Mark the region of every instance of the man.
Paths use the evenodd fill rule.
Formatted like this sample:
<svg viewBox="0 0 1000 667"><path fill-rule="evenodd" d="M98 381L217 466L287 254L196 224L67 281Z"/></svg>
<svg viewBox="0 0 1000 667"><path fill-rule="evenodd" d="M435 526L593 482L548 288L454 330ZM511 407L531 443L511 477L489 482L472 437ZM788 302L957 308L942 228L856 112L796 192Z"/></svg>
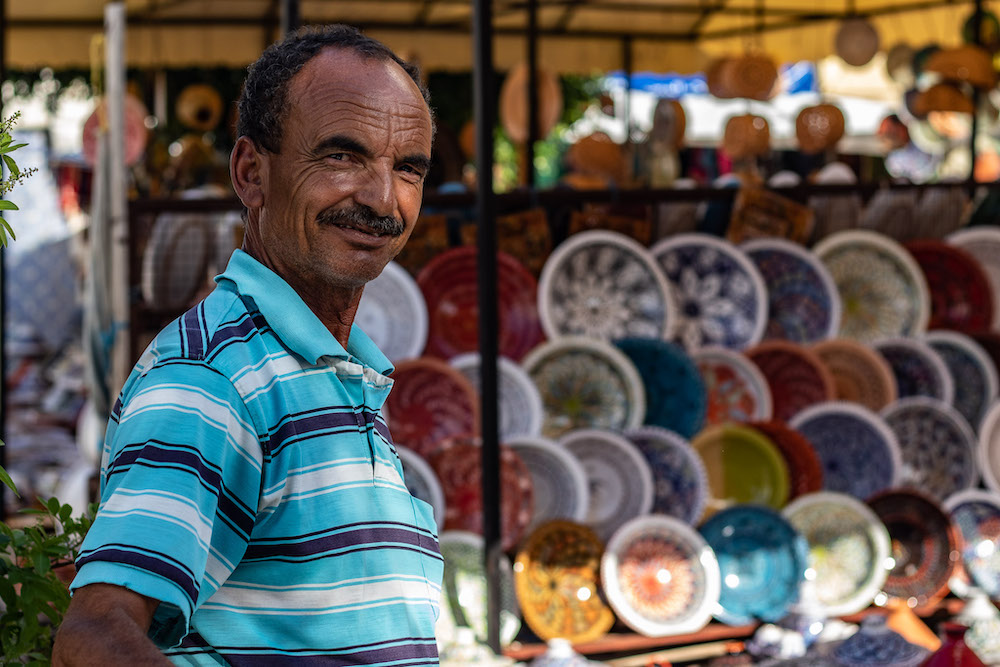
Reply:
<svg viewBox="0 0 1000 667"><path fill-rule="evenodd" d="M244 247L236 251L212 294L161 333L142 356L127 381L110 420L102 467L102 506L81 551L72 602L55 644L55 665L234 664L437 664L434 626L442 567L431 508L406 492L399 462L379 412L392 383L390 363L352 322L363 289L403 247L416 221L431 153L433 120L416 74L382 45L345 26L302 30L268 49L250 69L240 105L239 137L231 156L231 181L247 210Z"/></svg>

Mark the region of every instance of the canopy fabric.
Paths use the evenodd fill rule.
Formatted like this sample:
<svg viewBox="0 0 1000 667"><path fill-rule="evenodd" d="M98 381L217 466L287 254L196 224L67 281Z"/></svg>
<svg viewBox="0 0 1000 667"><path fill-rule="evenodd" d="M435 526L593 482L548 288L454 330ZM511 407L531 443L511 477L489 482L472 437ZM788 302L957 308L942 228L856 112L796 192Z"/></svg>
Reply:
<svg viewBox="0 0 1000 667"><path fill-rule="evenodd" d="M878 30L884 49L903 41L918 47L926 44L955 45L960 39L961 27L975 7L971 0L684 0L538 0L539 60L550 70L561 73L589 73L619 69L624 65L623 36L630 36L633 70L690 72L702 70L710 58L761 49L779 62L820 59L833 53L834 35L852 5L856 14L869 17ZM136 67L242 66L252 61L278 34L280 3L273 0L126 0L128 18L127 65ZM301 0L300 10L303 23L344 22L355 24L399 51L418 58L426 70L466 71L472 68L471 29L472 3L466 0ZM97 0L7 0L7 28L4 43L8 67L16 69L89 67L92 36L102 31L102 3ZM494 58L497 69L507 69L525 58L526 0L502 0L494 3L496 37ZM983 2L988 11L1000 2Z"/></svg>

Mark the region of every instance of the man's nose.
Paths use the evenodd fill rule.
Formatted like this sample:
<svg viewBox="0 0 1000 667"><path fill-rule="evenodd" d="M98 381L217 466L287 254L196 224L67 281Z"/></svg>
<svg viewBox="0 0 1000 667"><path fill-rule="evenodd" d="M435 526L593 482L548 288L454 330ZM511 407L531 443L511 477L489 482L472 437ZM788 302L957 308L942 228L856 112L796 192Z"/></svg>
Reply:
<svg viewBox="0 0 1000 667"><path fill-rule="evenodd" d="M378 164L369 168L366 172L355 196L356 201L360 204L367 206L381 216L396 216L396 203L393 185L393 169L389 166Z"/></svg>

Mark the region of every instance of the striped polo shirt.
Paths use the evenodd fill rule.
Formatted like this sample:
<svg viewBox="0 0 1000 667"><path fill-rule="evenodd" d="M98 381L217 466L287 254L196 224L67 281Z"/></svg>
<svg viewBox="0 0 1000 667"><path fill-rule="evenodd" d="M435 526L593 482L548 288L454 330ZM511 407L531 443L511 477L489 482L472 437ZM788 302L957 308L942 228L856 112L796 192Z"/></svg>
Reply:
<svg viewBox="0 0 1000 667"><path fill-rule="evenodd" d="M390 362L357 326L352 329L346 351L286 282L244 252L236 251L213 293L158 334L132 370L111 415L102 459L100 511L82 546L74 588L97 582L116 584L161 601L149 635L177 664L277 665L281 664L370 665L436 665L435 627L443 568L432 509L406 491L400 462L379 411L392 385Z"/></svg>

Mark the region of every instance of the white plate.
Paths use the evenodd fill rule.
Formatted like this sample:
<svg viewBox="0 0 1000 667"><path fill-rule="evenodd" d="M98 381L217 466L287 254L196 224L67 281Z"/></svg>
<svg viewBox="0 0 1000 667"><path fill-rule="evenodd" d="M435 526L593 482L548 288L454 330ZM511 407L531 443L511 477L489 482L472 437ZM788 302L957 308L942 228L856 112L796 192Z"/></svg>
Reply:
<svg viewBox="0 0 1000 667"><path fill-rule="evenodd" d="M865 230L847 230L827 237L814 246L813 251L827 268L837 287L843 306L840 331L841 336L869 342L888 337L917 335L926 331L930 313L930 299L929 290L923 273L911 255L897 242L881 234Z"/></svg>
<svg viewBox="0 0 1000 667"><path fill-rule="evenodd" d="M440 530L444 525L446 505L442 487L432 467L417 453L404 446L396 444L394 445L402 466L404 482L413 496L431 505L435 520Z"/></svg>
<svg viewBox="0 0 1000 667"><path fill-rule="evenodd" d="M555 519L565 519L583 523L589 510L590 494L586 472L581 462L567 450L553 441L543 437L522 436L503 443L515 451L530 471L532 479L533 495L533 507L532 520L525 532L528 534L544 522Z"/></svg>
<svg viewBox="0 0 1000 667"><path fill-rule="evenodd" d="M883 522L864 502L847 494L823 491L804 495L794 500L782 510L782 514L809 542L809 566L813 571L816 596L827 617L835 617L860 612L870 605L886 581L889 571L886 567L891 545L889 534Z"/></svg>
<svg viewBox="0 0 1000 667"><path fill-rule="evenodd" d="M498 357L497 362L498 375L499 427L500 442L505 443L514 438L525 436L537 436L541 434L544 415L542 400L538 390L531 378L523 368L511 360L504 357ZM481 358L478 352L469 352L454 357L448 362L467 377L476 389L480 392Z"/></svg>
<svg viewBox="0 0 1000 667"><path fill-rule="evenodd" d="M980 470L984 482L987 487L1000 494L1000 401L995 401L988 410L979 427L978 434L978 458Z"/></svg>
<svg viewBox="0 0 1000 667"><path fill-rule="evenodd" d="M601 560L601 582L609 603L620 619L635 631L648 636L665 636L696 632L707 624L719 599L721 580L718 562L712 549L701 535L678 518L660 515L652 515L632 519L617 529L608 542Z"/></svg>
<svg viewBox="0 0 1000 667"><path fill-rule="evenodd" d="M555 438L572 429L593 427L619 430L640 425L645 416L646 404L643 382L636 368L629 358L612 344L581 336L567 336L545 342L535 347L521 362L541 395L544 411L542 435Z"/></svg>
<svg viewBox="0 0 1000 667"><path fill-rule="evenodd" d="M548 339L569 335L584 335L603 340L632 337L669 339L673 335L678 319L670 288L665 277L648 250L632 238L616 232L601 230L589 230L574 234L555 248L543 266L538 285L538 309L542 327Z"/></svg>
<svg viewBox="0 0 1000 667"><path fill-rule="evenodd" d="M214 217L206 214L182 214L166 213L157 217L143 254L140 285L143 299L150 308L157 310L181 310L190 306L199 289L208 283L207 269L215 251L214 242L215 238Z"/></svg>
<svg viewBox="0 0 1000 667"><path fill-rule="evenodd" d="M580 460L587 475L590 492L590 500L585 524L591 527L602 540L606 541L617 528L630 519L647 514L652 510L654 496L654 479L648 463L638 448L622 436L614 432L597 429L581 429L565 434L558 443Z"/></svg>
<svg viewBox="0 0 1000 667"><path fill-rule="evenodd" d="M425 300L416 282L404 268L395 262L390 262L380 274L365 286L355 317L355 322L376 344L386 357L393 361L419 357L425 348L428 332L428 313Z"/></svg>
<svg viewBox="0 0 1000 667"><path fill-rule="evenodd" d="M767 322L767 291L762 277L756 266L737 246L726 240L703 233L678 234L657 242L650 250L671 285L679 321L676 339L689 351L708 345L718 345L734 349L742 349L757 343L762 339Z"/></svg>

